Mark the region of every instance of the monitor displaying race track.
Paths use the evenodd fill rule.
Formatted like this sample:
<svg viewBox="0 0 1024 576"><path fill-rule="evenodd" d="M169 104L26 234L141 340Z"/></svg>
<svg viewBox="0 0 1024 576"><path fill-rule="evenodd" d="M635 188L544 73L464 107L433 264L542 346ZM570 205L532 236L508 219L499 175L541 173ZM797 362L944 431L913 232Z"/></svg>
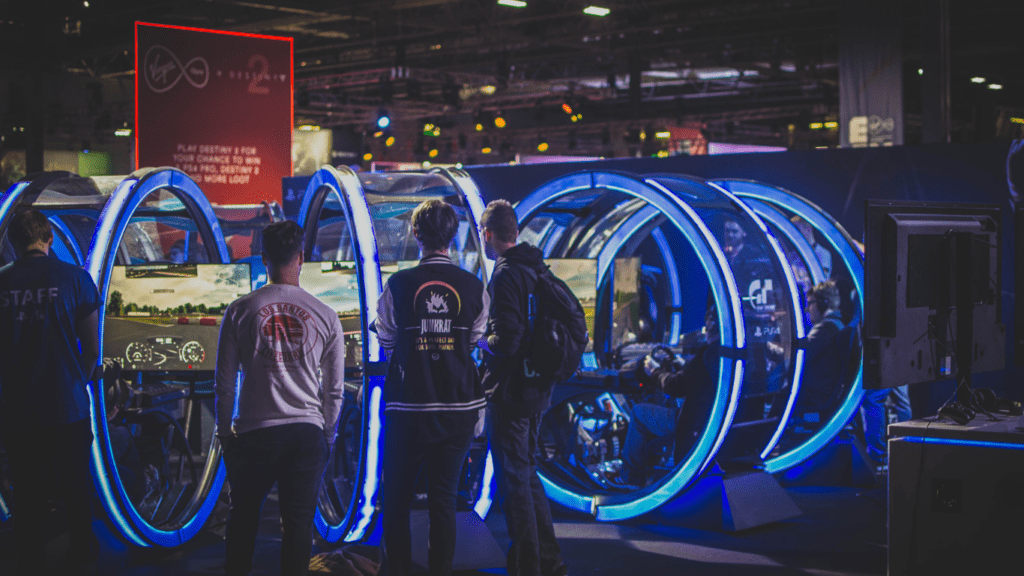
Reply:
<svg viewBox="0 0 1024 576"><path fill-rule="evenodd" d="M106 304L103 340L104 356L119 361L127 371L165 371L214 370L220 325L226 307L237 298L250 292L250 269L248 264L155 264L134 266L113 266Z"/></svg>
<svg viewBox="0 0 1024 576"><path fill-rule="evenodd" d="M594 326L597 295L597 281L598 261L594 259L560 259L550 258L544 260L554 275L564 281L580 302L585 314L589 339L586 352L591 352L593 348Z"/></svg>

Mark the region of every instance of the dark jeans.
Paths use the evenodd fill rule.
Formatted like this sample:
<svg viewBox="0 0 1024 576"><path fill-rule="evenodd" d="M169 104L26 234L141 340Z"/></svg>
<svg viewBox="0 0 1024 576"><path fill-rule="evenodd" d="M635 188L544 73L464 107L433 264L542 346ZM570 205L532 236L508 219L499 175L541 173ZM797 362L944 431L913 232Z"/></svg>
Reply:
<svg viewBox="0 0 1024 576"><path fill-rule="evenodd" d="M407 416L400 413L390 412L387 417L383 473L383 543L387 567L380 572L389 576L406 576L412 573L412 550L410 520L410 510L420 469L426 461L429 520L428 557L429 571L432 576L449 576L452 572L456 540L456 496L460 474L473 437L473 426L437 441L426 443L411 425Z"/></svg>
<svg viewBox="0 0 1024 576"><path fill-rule="evenodd" d="M536 576L552 574L562 566L561 552L556 539L548 500L536 471L535 457L542 414L526 417L516 417L503 414L496 406L490 405L488 417L488 434L496 468L501 507L505 514L511 545L507 555L507 571L510 576Z"/></svg>
<svg viewBox="0 0 1024 576"><path fill-rule="evenodd" d="M229 576L246 575L251 573L262 506L270 489L277 481L282 530L280 575L307 575L312 545L312 532L319 488L328 456L328 447L321 428L309 423L294 423L260 429L240 434L229 442L223 453L230 487L230 512L226 536L226 572Z"/></svg>
<svg viewBox="0 0 1024 576"><path fill-rule="evenodd" d="M98 546L92 531L92 479L90 469L90 451L93 438L89 418L71 424L56 426L25 426L14 428L5 428L2 432L9 463L13 490L12 514L15 525L18 550L22 570L26 573L45 564L46 528L50 518L48 501L51 486L56 489L56 494L64 500L70 544L67 558L72 564L95 562Z"/></svg>
<svg viewBox="0 0 1024 576"><path fill-rule="evenodd" d="M639 403L633 406L632 415L622 452L622 477L627 483L644 487L648 476L659 458L662 448L671 443L676 429L677 410L649 403Z"/></svg>

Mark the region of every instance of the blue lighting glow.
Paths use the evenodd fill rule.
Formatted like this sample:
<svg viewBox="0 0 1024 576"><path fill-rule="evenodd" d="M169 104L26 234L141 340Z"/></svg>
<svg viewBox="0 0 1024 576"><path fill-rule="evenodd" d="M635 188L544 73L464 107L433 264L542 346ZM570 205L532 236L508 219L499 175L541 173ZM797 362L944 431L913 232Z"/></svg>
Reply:
<svg viewBox="0 0 1024 576"><path fill-rule="evenodd" d="M378 479L380 475L379 463L380 459L380 440L382 429L381 421L382 407L382 390L385 377L375 376L370 378L373 383L371 390L369 402L369 426L367 431L371 440L368 444L366 463L366 470L360 509L360 517L355 526L345 538L346 543L360 540L364 537L375 515L376 501L378 490Z"/></svg>
<svg viewBox="0 0 1024 576"><path fill-rule="evenodd" d="M1018 450L1024 450L1024 444L983 441L962 440L941 438L925 437L902 437L901 439L908 442L926 444L957 446L965 446L969 447L1003 449Z"/></svg>
<svg viewBox="0 0 1024 576"><path fill-rule="evenodd" d="M810 274L813 286L827 279L820 264L811 246L791 221L776 207L752 198L746 198L742 201L749 206L764 220L776 226L787 238L797 250L804 265Z"/></svg>
<svg viewBox="0 0 1024 576"><path fill-rule="evenodd" d="M84 265L85 261L84 256L71 231L58 216L51 216L47 218L52 228L58 231L61 238L65 239L67 242L62 242L64 250L67 252L68 262L80 267ZM54 246L57 246L57 237L55 236Z"/></svg>
<svg viewBox="0 0 1024 576"><path fill-rule="evenodd" d="M666 264L666 272L670 281L670 285L673 298L673 306L677 311L672 312L669 344L673 345L678 345L681 333L682 314L677 310L683 306L681 289L677 267L668 242L660 228L657 228L653 231L652 236Z"/></svg>
<svg viewBox="0 0 1024 576"><path fill-rule="evenodd" d="M481 485L481 493L474 507L474 511L482 518L486 517L490 509L493 502L493 495L495 478L494 473L494 466L492 452L489 443L488 445L485 462L484 472Z"/></svg>
<svg viewBox="0 0 1024 576"><path fill-rule="evenodd" d="M102 381L96 381L89 384L91 420L94 435L92 465L94 476L103 505L119 530L131 542L140 546L177 546L193 537L206 521L221 491L225 474L217 440L211 439L211 447L202 478L213 476L205 491L192 496L200 501L193 515L178 528L164 531L153 526L140 515L128 497L118 472L109 439L105 411L102 407ZM174 169L152 169L126 179L119 184L102 210L86 261L86 267L104 300L109 288L110 273L116 259L116 250L135 211L150 194L161 189L169 190L185 203L196 218L197 224L206 226L221 262L229 262L227 247L212 207L196 184L182 172ZM101 359L105 325L104 316L99 316L99 341Z"/></svg>
<svg viewBox="0 0 1024 576"><path fill-rule="evenodd" d="M19 182L14 184L8 189L0 200L0 230L5 230L8 222L13 215L13 208L20 198L25 189L29 186L30 182Z"/></svg>
<svg viewBox="0 0 1024 576"><path fill-rule="evenodd" d="M833 218L805 198L788 191L758 182L739 180L719 180L715 183L743 199L752 198L784 209L800 216L814 227L839 255L854 282L860 308L863 311L864 278L863 257L854 247L851 238ZM785 453L765 462L765 472L772 473L783 471L806 460L831 441L854 415L860 404L864 393L862 388L863 362L861 362L849 392L840 407L824 426L814 433L802 444Z"/></svg>
<svg viewBox="0 0 1024 576"><path fill-rule="evenodd" d="M314 202L327 194L335 195L342 207L354 246L357 272L359 279L361 335L363 344L363 363L365 367L380 361L380 348L376 333L369 330L369 325L376 313L376 304L382 292L376 237L362 187L355 173L346 167L334 168L326 165L314 174L307 186L297 219L306 230L319 226L319 214L311 213ZM348 543L362 539L375 514L374 510L378 488L380 428L379 400L384 379L371 376L364 369L362 410L367 426L363 431L360 449L361 458L353 495L358 501L350 502L344 518L336 525L329 524L318 505L314 521L320 535L329 543L342 539Z"/></svg>
<svg viewBox="0 0 1024 576"><path fill-rule="evenodd" d="M790 323L797 341L802 340L805 336L805 320L800 298L799 289L792 269L785 254L774 235L768 228L764 222L752 209L727 190L709 181L708 185L714 188L727 197L753 220L766 238L785 277L791 305ZM765 459L776 446L787 426L801 386L803 370L804 354L797 352L794 360L791 385L785 408L775 431L769 441L760 454L760 458Z"/></svg>
<svg viewBox="0 0 1024 576"><path fill-rule="evenodd" d="M565 176L541 186L516 206L517 216L521 227L544 207L573 192L594 188L620 191L630 196L642 199L666 216L692 245L711 284L720 316L722 346L739 349L743 347L744 335L737 288L720 247L709 230L686 203L660 186L623 175L604 172L586 172ZM549 497L563 506L594 515L597 520L608 521L635 517L655 509L679 492L712 461L716 449L721 443L735 410L742 373L742 361L726 361L722 360L715 401L710 412L708 424L685 460L656 485L633 494L612 496L600 496L580 494L559 485L540 470L539 475ZM739 372L739 379L733 376L734 368Z"/></svg>

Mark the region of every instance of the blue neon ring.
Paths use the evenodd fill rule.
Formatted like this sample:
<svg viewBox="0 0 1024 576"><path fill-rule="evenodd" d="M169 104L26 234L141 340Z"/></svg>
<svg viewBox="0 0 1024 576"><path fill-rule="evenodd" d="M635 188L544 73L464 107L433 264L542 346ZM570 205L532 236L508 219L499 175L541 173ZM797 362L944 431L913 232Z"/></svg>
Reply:
<svg viewBox="0 0 1024 576"><path fill-rule="evenodd" d="M520 228L543 208L557 199L576 191L600 188L619 191L644 200L662 212L690 241L708 276L718 309L723 347L741 349L746 345L739 304L739 293L718 242L689 205L663 188L629 175L607 172L582 172L561 177L538 188L516 206ZM743 360L730 360L723 356L720 360L718 392L707 426L687 460L657 485L634 494L611 496L581 494L558 485L542 471L537 470L549 498L566 507L595 515L596 520L611 521L635 517L655 509L673 497L702 472L720 447L734 415L743 373ZM704 238L703 244L694 238Z"/></svg>
<svg viewBox="0 0 1024 576"><path fill-rule="evenodd" d="M483 236L483 231L480 223L485 207L480 191L470 176L463 170L438 169L432 171L449 179L462 196L468 208L467 215L476 233L478 249L478 254L482 264L482 280L486 287L489 277L493 271L494 261L486 256L485 244ZM497 493L497 481L494 471L494 465L491 447L488 442L485 457L483 475L481 482L481 489L472 508L480 518L486 518L493 503L493 495Z"/></svg>
<svg viewBox="0 0 1024 576"><path fill-rule="evenodd" d="M353 244L360 297L360 319L364 367L379 360L379 349L375 334L369 331L369 323L382 290L377 245L364 192L354 172L347 168L325 166L315 173L307 186L297 219L308 233L317 227L319 214L313 212L313 206L322 206L322 200L328 194L334 194L341 205ZM364 369L362 398L363 428L359 462L353 495L344 518L337 524L330 524L318 504L313 522L319 534L328 542L353 542L363 539L376 515L375 509L379 490L381 412L379 406L383 383L382 377L370 376Z"/></svg>
<svg viewBox="0 0 1024 576"><path fill-rule="evenodd" d="M854 247L852 239L842 226L823 210L805 198L783 189L755 181L728 179L714 182L742 198L753 198L781 208L800 216L811 224L834 248L853 279L858 295L860 310L864 309L863 296L864 284L863 256ZM854 416L861 403L864 392L862 388L863 366L863 350L861 362L855 379L850 390L839 409L825 425L798 447L765 462L765 469L769 474L784 471L807 460L830 442Z"/></svg>
<svg viewBox="0 0 1024 576"><path fill-rule="evenodd" d="M769 253L773 255L777 271L781 271L790 300L791 313L789 315L793 338L795 344L804 338L804 318L794 274L777 240L760 217L751 208L730 192L712 182L674 175L654 175L647 180L671 180L685 185L711 188L717 195L723 195L755 224L762 233L770 248ZM790 389L787 401L777 427L765 446L761 448L760 456L763 460L778 443L787 427L801 387L804 368L804 353L797 346L793 346L793 361L790 366Z"/></svg>
<svg viewBox="0 0 1024 576"><path fill-rule="evenodd" d="M212 439L207 463L202 478L213 478L197 501L195 494L185 512L193 512L181 527L171 530L162 530L153 526L141 517L129 499L117 470L112 451L103 402L103 381L93 381L87 387L90 403L93 438L91 463L94 479L104 507L120 533L133 544L143 547L155 546L174 547L186 542L200 530L214 508L225 479L225 471L216 437ZM86 261L86 267L99 290L101 301L105 301L112 268L116 259L116 251L133 214L149 194L160 189L167 189L181 200L200 226L204 224L220 262L229 262L227 247L212 207L198 186L184 173L172 168L157 168L138 171L125 179L109 198L101 213ZM99 315L99 341L101 358L105 323L104 314Z"/></svg>

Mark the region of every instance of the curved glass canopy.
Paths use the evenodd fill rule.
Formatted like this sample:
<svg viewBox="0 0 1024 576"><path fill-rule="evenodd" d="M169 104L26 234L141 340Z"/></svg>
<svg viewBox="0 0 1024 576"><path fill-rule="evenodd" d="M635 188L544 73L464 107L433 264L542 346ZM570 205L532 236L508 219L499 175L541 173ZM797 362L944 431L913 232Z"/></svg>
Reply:
<svg viewBox="0 0 1024 576"><path fill-rule="evenodd" d="M786 190L755 181L723 179L712 181L718 186L731 192L751 206L775 209L785 217L780 220L788 220L797 227L816 257L810 260L805 247L802 258L813 272L816 260L821 273L821 278L836 280L842 298L843 320L845 324L859 324L863 307L863 255L845 229L828 214L807 199ZM765 470L770 473L783 471L805 461L830 442L854 416L863 396L861 383L863 355L861 349L860 361L843 381L836 383L808 383L810 394L797 404L792 428L786 432L781 451L765 461Z"/></svg>
<svg viewBox="0 0 1024 576"><path fill-rule="evenodd" d="M714 460L734 420L748 359L748 330L744 323L743 302L725 250L692 204L657 182L612 172L585 172L565 176L541 186L516 206L523 241L541 247L551 268L581 295L588 282L593 285L593 363L608 368L637 360L661 345L705 368L707 383L688 395L681 408L645 388L639 380L633 387L606 388L600 375L560 384L543 422L538 470L548 496L564 506L594 515L599 521L631 518L657 508L682 490ZM624 486L613 481L620 470L630 428L654 412L652 404L673 414L680 410L688 416L652 458L653 467L643 486Z"/></svg>

